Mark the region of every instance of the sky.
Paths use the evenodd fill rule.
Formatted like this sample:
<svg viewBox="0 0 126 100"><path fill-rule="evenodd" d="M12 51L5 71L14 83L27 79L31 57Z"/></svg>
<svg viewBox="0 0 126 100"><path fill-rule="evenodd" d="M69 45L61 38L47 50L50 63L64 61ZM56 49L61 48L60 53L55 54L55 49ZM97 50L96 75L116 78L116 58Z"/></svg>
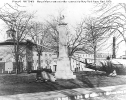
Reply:
<svg viewBox="0 0 126 100"><path fill-rule="evenodd" d="M28 10L27 11L32 13L35 12L36 12L35 15L35 19L39 21L44 21L49 19L53 17L51 16L56 16L60 13L58 12L62 12L62 13L65 17L65 22L71 27L75 27L75 25L79 23L85 16L92 14L91 11L93 7L92 5L94 4L90 3L37 3L38 0L37 0L31 0L35 2L33 3L29 3L28 1L30 0L26 0L27 2L28 3L24 3L23 0L2 0L0 4L0 8L1 7L6 3L10 3L8 4L14 5L15 2L20 1L22 2L18 3L19 4L22 6L26 6L21 8L24 10ZM0 29L3 31L3 29L5 26L3 22L1 22L0 25L1 25ZM4 31L1 37L0 40L0 41L4 41L2 40L6 38L7 37L3 35L4 33ZM43 1L41 0L39 0L39 1Z"/></svg>
<svg viewBox="0 0 126 100"><path fill-rule="evenodd" d="M24 6L26 6L21 8L24 10L28 10L26 11L33 13L31 12L36 12L35 15L35 19L39 21L43 21L42 22L51 18L51 16L56 16L59 14L57 13L62 11L62 13L65 17L65 22L68 23L69 27L76 27L77 24L86 17L91 16L96 16L99 14L95 12L94 12L97 8L95 4L90 2L93 1L91 2L96 1L102 1L100 0L79 0L81 1L85 1L82 3L75 3L77 2L72 3L69 1L77 1L75 0L59 0L60 1L67 1L64 3L59 2L61 3L59 3L58 4L58 0L5 0L1 0L0 5L1 8L5 3L10 3L8 4L14 5L16 1L19 5ZM0 35L0 41L4 41L6 38L5 31L6 33L5 25L1 20L0 23L0 27L1 25L0 30L1 34ZM124 54L125 49L123 45L121 44L120 48L121 51L118 50L118 54L119 56ZM113 0L112 3L114 5L121 2L123 3L126 0L115 0L115 1ZM57 2L53 3L48 2L48 3L46 2L42 2L44 1L57 1ZM27 1L27 2L24 3L23 1ZM108 1L106 0L101 0L104 1ZM28 2L31 1L33 2ZM86 1L91 1L89 2ZM110 51L109 49L108 52ZM37 2L38 1L40 2Z"/></svg>

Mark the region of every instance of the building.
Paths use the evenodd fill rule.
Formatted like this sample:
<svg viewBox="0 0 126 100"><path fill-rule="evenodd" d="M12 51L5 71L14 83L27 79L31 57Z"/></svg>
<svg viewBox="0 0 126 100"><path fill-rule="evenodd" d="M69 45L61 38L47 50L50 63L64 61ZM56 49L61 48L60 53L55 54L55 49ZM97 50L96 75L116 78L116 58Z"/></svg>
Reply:
<svg viewBox="0 0 126 100"><path fill-rule="evenodd" d="M14 43L13 39L8 39L5 41L0 43L0 73L16 73L15 59L14 54L15 54L14 51ZM22 72L27 71L28 67L29 66L30 66L31 61L28 60L31 59L32 54L30 49L28 45L28 41L23 41L19 43L20 48L21 56L19 56L19 66L20 72Z"/></svg>
<svg viewBox="0 0 126 100"><path fill-rule="evenodd" d="M15 73L15 69L16 70L14 65L15 61L13 52L14 50L13 41L11 40L7 40L1 43L0 44L0 73ZM24 47L23 55L24 53L24 57L20 58L20 64L21 64L20 68L20 72L26 72L28 70L38 70L38 54L36 50L33 48L35 48L33 45L32 51L30 51L30 57L28 57L29 55L28 55L29 53L28 52L29 50L27 46L27 42L26 41L21 43L20 44L20 45L23 49ZM73 57L70 58L71 68L71 69L73 72L76 71L83 71L87 70L85 66L86 66L85 61L87 61L87 63L92 63L94 62L93 55L94 54L88 54L81 51L78 51L74 53ZM41 68L43 68L50 67L54 73L56 71L57 61L57 55L56 53L51 51L51 50L46 49L42 52L41 57ZM100 53L98 54L97 55L97 62L104 60L108 57L106 56L111 56L110 54ZM28 58L30 58L30 60L32 60L29 65Z"/></svg>
<svg viewBox="0 0 126 100"><path fill-rule="evenodd" d="M15 64L14 53L14 47L13 40L11 39L9 39L5 41L0 43L0 73L15 73L16 68L14 64ZM25 72L29 70L38 70L38 54L36 50L33 48L35 48L33 45L31 50L30 50L27 44L27 41L25 41L20 43L21 48L24 49L23 52L24 57L20 57L20 72ZM78 51L74 53L73 57L70 58L71 68L72 71L85 71L86 69L85 65L86 67L85 61L87 61L87 63L94 63L93 54L88 54L81 51ZM41 68L43 68L50 67L54 73L56 71L57 61L57 55L56 53L51 51L52 50L45 49L44 50L41 55ZM99 53L98 55L97 53L96 63L100 61L104 60L108 57L106 56L111 56L112 55L104 53ZM30 62L29 60L30 58Z"/></svg>
<svg viewBox="0 0 126 100"><path fill-rule="evenodd" d="M81 71L86 71L87 70L85 66L86 66L86 62L89 63L94 63L94 58L93 60L94 55L92 54L88 54L82 51L77 51L77 53L76 51L71 59L71 69L74 71L78 70ZM111 57L111 54L107 53L98 53L96 56L96 64L99 64L100 60L101 61L107 60L106 59L108 56Z"/></svg>
<svg viewBox="0 0 126 100"><path fill-rule="evenodd" d="M52 70L53 71L55 71L56 67L55 69L57 62L57 54L51 51L47 50L46 50L42 52L41 56L40 60L41 58L41 66L39 67L44 68L50 67ZM38 68L38 54L34 49L33 54L33 65L32 70L37 70Z"/></svg>

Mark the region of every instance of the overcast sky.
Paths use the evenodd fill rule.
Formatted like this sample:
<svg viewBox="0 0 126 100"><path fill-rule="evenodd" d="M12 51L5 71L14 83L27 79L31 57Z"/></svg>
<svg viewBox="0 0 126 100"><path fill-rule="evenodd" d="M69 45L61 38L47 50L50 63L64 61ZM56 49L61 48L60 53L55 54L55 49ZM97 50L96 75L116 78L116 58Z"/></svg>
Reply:
<svg viewBox="0 0 126 100"><path fill-rule="evenodd" d="M85 16L89 16L91 13L93 16L92 11L93 7L94 9L93 3L37 3L37 0L32 0L35 2L33 3L23 3L23 0L21 0L21 4L20 2L19 4L26 7L22 7L23 11L24 9L27 10L29 12L36 12L35 17L36 15L35 19L39 21L44 21L50 18L52 17L50 16L57 16L59 12L63 11L62 12L63 15L64 13L65 19L65 20L71 28L72 27L73 27L82 20ZM5 3L7 2L13 5L15 3L10 0L3 0L0 2L0 6L1 8L4 4ZM4 37L1 36L0 41L2 41ZM1 25L0 29L3 29L3 26L5 25ZM19 1L17 0L13 0L14 1ZM41 1L43 0L38 0ZM29 0L25 0L27 1Z"/></svg>
<svg viewBox="0 0 126 100"><path fill-rule="evenodd" d="M97 13L94 13L94 11L96 8L94 4L95 3L87 3L89 2L81 3L74 3L76 2L72 3L68 2L67 1L76 1L74 0L65 0L66 2L67 3L44 3L40 2L42 3L37 3L37 1L44 1L42 0L32 0L30 1L34 1L34 3L23 3L24 0L1 0L0 5L1 8L5 3L9 3L13 5L15 3L12 1L22 1L19 4L23 6L25 6L25 8L23 8L29 12L36 12L35 17L36 15L36 20L41 21L43 21L50 18L51 15L56 16L58 15L58 12L63 11L63 13L65 16L65 21L68 23L69 27L75 27L75 25L81 21L84 17L91 16L97 16ZM4 29L4 25L0 20L0 22L1 28L0 26L1 31L0 32L1 32L0 41L2 41L7 37L4 35L6 30ZM126 0L120 0L116 1L118 0L113 1L115 0L112 1L113 5L114 5L119 2L123 2ZM123 51L122 49L122 45L121 47L121 51L119 53L120 55L124 54L124 49ZM47 1L55 1L53 0L44 0ZM86 0L79 0L82 1L88 1ZM93 1L97 1L99 0L91 0ZM29 1L30 0L25 0L25 1ZM61 0L63 1L65 1L63 0ZM88 0L90 1L92 1L90 0ZM121 52L122 50L123 52Z"/></svg>

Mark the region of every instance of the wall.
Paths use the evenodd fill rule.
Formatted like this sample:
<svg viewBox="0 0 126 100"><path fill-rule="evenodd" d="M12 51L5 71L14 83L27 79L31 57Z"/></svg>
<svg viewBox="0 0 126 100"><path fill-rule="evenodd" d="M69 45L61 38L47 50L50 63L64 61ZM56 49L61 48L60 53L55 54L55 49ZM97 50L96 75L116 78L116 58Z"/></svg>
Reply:
<svg viewBox="0 0 126 100"><path fill-rule="evenodd" d="M41 59L41 68L52 67L50 68L55 69L53 68L56 64L57 55L55 53L51 52L42 52ZM38 56L36 51L33 51L33 70L37 70L38 66Z"/></svg>
<svg viewBox="0 0 126 100"><path fill-rule="evenodd" d="M14 52L13 54L14 50L14 46L12 45L1 45L0 48L0 73L15 73L16 71L15 61L14 56ZM21 59L20 57L20 65L19 63L20 67L20 72L22 72L26 70L26 50L23 50L24 57L22 54L23 58ZM25 48L25 46L22 46L22 48Z"/></svg>

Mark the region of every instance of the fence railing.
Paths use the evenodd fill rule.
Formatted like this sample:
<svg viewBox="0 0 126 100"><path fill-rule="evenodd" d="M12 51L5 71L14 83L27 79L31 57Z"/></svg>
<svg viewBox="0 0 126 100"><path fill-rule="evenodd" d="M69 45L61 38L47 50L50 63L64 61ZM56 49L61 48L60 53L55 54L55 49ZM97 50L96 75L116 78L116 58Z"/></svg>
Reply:
<svg viewBox="0 0 126 100"><path fill-rule="evenodd" d="M80 58L76 57L71 57L71 61L70 59L71 65L71 70L74 72L83 71L87 71L88 69L86 67L87 62L89 64L93 64L94 63L94 59L90 58L82 58L78 57ZM103 58L101 59L96 59L96 65L99 65L100 62L103 62L107 59Z"/></svg>
<svg viewBox="0 0 126 100"><path fill-rule="evenodd" d="M88 58L83 58L79 57L79 58L74 56L70 58L70 62L71 66L69 67L71 67L71 71L76 72L80 71L84 71L87 70L86 65L86 63L93 63L94 61L94 59ZM9 69L5 69L8 67L5 68L5 61L3 64L1 61L0 67L1 65L0 69L0 73L10 73L14 72L13 73L15 72L15 67L11 67L14 69L11 69L11 72L9 72ZM56 63L55 65L53 65L50 67L53 72L56 72L57 68L57 67ZM103 61L106 59L97 59L96 63L103 60ZM38 69L34 69L34 68L31 70L36 70ZM21 69L22 71L24 70L22 69Z"/></svg>

